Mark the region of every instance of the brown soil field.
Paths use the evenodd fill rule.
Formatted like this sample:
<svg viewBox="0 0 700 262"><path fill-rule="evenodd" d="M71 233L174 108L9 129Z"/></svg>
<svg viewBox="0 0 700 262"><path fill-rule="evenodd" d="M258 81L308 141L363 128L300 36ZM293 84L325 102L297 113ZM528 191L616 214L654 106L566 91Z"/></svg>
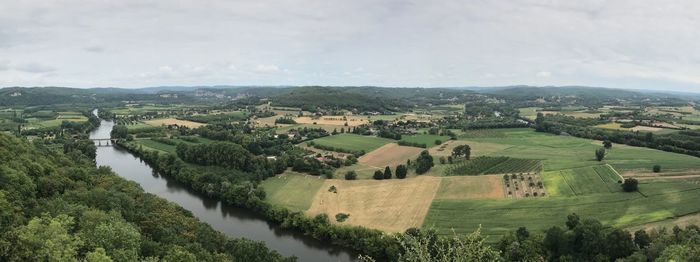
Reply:
<svg viewBox="0 0 700 262"><path fill-rule="evenodd" d="M321 118L315 119L311 117L297 117L293 119L299 124L311 124L315 123L319 125L325 125L344 126L346 122L350 126L357 126L368 123L367 117L357 116L347 116L347 120L343 120L343 116L322 116Z"/></svg>
<svg viewBox="0 0 700 262"><path fill-rule="evenodd" d="M168 118L164 119L157 119L145 121L146 124L154 126L168 125L172 125L185 126L191 128L196 128L204 125L206 124L190 121L184 120L180 120L173 118Z"/></svg>
<svg viewBox="0 0 700 262"><path fill-rule="evenodd" d="M255 120L256 124L266 126L275 126L275 120L283 116L275 115L277 116L273 116L264 118L259 118Z"/></svg>
<svg viewBox="0 0 700 262"><path fill-rule="evenodd" d="M502 184L502 179L500 175L486 175L482 176L465 176L443 177L437 194L435 198L438 199L496 199L505 197L505 193Z"/></svg>
<svg viewBox="0 0 700 262"><path fill-rule="evenodd" d="M411 227L421 228L432 201L440 185L441 178L425 176L408 179L395 179L378 181L374 180L358 180L352 181L332 179L326 180L314 198L311 207L307 212L312 215L324 213L328 215L333 223L337 223L334 218L337 213L345 213L350 215L348 219L340 224L357 225L392 232L402 232ZM332 186L337 187L337 194L327 191Z"/></svg>
<svg viewBox="0 0 700 262"><path fill-rule="evenodd" d="M382 168L386 166L394 167L400 164L406 163L406 160L416 157L423 149L415 147L401 146L395 143L390 143L381 147L362 156L358 160L359 163L379 168Z"/></svg>

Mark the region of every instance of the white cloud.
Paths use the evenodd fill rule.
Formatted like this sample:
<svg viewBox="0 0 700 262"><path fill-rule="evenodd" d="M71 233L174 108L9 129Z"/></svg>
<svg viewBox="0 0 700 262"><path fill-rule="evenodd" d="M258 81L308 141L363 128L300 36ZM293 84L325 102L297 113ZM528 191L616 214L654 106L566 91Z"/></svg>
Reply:
<svg viewBox="0 0 700 262"><path fill-rule="evenodd" d="M104 52L104 48L103 48L99 46L87 46L89 47L85 47L84 50L89 52L98 53Z"/></svg>
<svg viewBox="0 0 700 262"><path fill-rule="evenodd" d="M6 1L0 8L0 58L11 61L0 76L0 82L31 86L41 84L87 87L95 83L107 86L242 84L268 85L289 84L419 86L484 86L526 84L542 85L571 84L639 88L668 88L700 91L700 45L693 44L700 42L700 1L630 0L609 1L521 0L508 1L448 0L435 2L414 0L389 0L323 1L311 0L262 2L213 0L209 1L184 0L175 2L163 0L88 1L75 4L73 0L29 1ZM17 74L36 74L31 77L17 77Z"/></svg>
<svg viewBox="0 0 700 262"><path fill-rule="evenodd" d="M255 66L254 71L259 72L266 72L264 73L271 72L275 72L280 71L280 69L277 65L269 64L259 64Z"/></svg>
<svg viewBox="0 0 700 262"><path fill-rule="evenodd" d="M536 74L538 77L547 78L551 77L552 75L552 73L548 71L541 71Z"/></svg>
<svg viewBox="0 0 700 262"><path fill-rule="evenodd" d="M33 63L25 63L12 66L11 68L15 70L24 72L29 73L44 73L51 72L56 70L55 68L47 65L31 62Z"/></svg>

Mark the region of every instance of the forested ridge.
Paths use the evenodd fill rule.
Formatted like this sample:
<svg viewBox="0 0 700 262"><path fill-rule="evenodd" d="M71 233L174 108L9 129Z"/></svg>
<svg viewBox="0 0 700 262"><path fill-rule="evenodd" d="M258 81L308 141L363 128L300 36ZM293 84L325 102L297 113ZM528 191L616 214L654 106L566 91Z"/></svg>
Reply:
<svg viewBox="0 0 700 262"><path fill-rule="evenodd" d="M268 249L264 244L247 240L229 238L193 217L190 212L165 200L144 192L136 183L127 181L114 174L108 167L94 167L94 146L83 146L77 141L63 148L65 155L52 145L34 144L0 133L0 261L237 261L282 261L289 260Z"/></svg>

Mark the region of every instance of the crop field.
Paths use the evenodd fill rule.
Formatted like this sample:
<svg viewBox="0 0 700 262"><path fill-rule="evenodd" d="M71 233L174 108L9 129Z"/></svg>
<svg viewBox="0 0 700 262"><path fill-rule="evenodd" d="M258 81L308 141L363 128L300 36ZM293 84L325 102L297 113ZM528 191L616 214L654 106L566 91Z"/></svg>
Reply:
<svg viewBox="0 0 700 262"><path fill-rule="evenodd" d="M408 159L415 158L423 149L414 147L404 146L400 146L395 143L388 143L379 148L368 153L362 156L358 159L359 163L370 166L379 168L387 166L394 167L400 164L405 164Z"/></svg>
<svg viewBox="0 0 700 262"><path fill-rule="evenodd" d="M568 170L561 170L560 173L566 183L571 187L573 192L577 195L593 194L600 193L612 193L621 191L619 184L615 181L611 181L608 179L604 180L593 167L584 167Z"/></svg>
<svg viewBox="0 0 700 262"><path fill-rule="evenodd" d="M141 140L137 140L137 143L147 148L160 151L167 153L174 154L176 154L176 145L171 145L159 142L154 140L148 139L143 139Z"/></svg>
<svg viewBox="0 0 700 262"><path fill-rule="evenodd" d="M597 165L601 164L595 158L594 151L601 146L603 142L567 136L560 136L537 132L530 129L501 129L481 133L481 137L467 138L460 138L460 141L486 143L505 145L507 148L485 154L489 156L506 156L516 158L543 159L543 171L569 169ZM611 150L609 150L603 162L609 164L619 172L639 170L649 170L655 164L667 167L669 171L674 170L700 169L700 163L696 157L646 148L635 147L624 145L614 144ZM490 137L485 136L490 133Z"/></svg>
<svg viewBox="0 0 700 262"><path fill-rule="evenodd" d="M500 175L485 175L483 176L470 176L448 177L444 177L441 181L440 186L434 199L495 199L504 198L504 193Z"/></svg>
<svg viewBox="0 0 700 262"><path fill-rule="evenodd" d="M645 197L638 193L597 194L588 196L535 198L523 200L456 200L436 199L433 203L423 225L424 228L434 227L441 234L447 235L452 233L452 228L458 233L471 233L481 225L483 234L496 236L488 240L497 241L499 236L511 231L520 226L525 226L532 232L540 232L554 225L564 226L567 215L574 212L583 217L595 218L607 225L622 227L632 226L679 216L700 211L700 206L696 205L700 198L700 189L678 192L672 192Z"/></svg>
<svg viewBox="0 0 700 262"><path fill-rule="evenodd" d="M432 147L432 146L436 145L436 140L438 140L442 143L447 141L451 138L447 136L432 135L426 134L417 134L419 135L403 136L402 137L401 141L403 141L411 143L424 144L428 147Z"/></svg>
<svg viewBox="0 0 700 262"><path fill-rule="evenodd" d="M345 126L346 122L348 126L356 126L368 123L367 116L324 116L317 118L302 116L304 117L297 117L293 119L300 124L311 124L328 125L332 125L340 127Z"/></svg>
<svg viewBox="0 0 700 262"><path fill-rule="evenodd" d="M140 115L144 114L148 112L156 112L165 113L173 111L178 111L184 108L190 107L187 105L132 105L124 107L118 108L114 108L110 109L111 112L118 115Z"/></svg>
<svg viewBox="0 0 700 262"><path fill-rule="evenodd" d="M553 111L541 111L542 108L534 107L529 107L527 108L519 108L520 116L531 120L535 119L538 113L541 113L545 115L551 114L552 115L560 114L568 116L572 116L578 118L598 118L601 114L606 112L607 110L604 109L600 111L594 111L580 110L580 108L571 108L571 110Z"/></svg>
<svg viewBox="0 0 700 262"><path fill-rule="evenodd" d="M287 207L295 211L305 211L311 207L312 200L324 183L324 180L317 176L313 176L296 173L290 171L278 176L266 179L260 184L266 193L266 201L270 202L270 203Z"/></svg>
<svg viewBox="0 0 700 262"><path fill-rule="evenodd" d="M514 173L512 174L505 174L502 176L505 187L505 191L507 192L507 197L512 198L544 197L548 195L545 190L544 186L541 180L541 176L537 173L520 173L516 174Z"/></svg>
<svg viewBox="0 0 700 262"><path fill-rule="evenodd" d="M170 125L174 125L183 126L191 128L196 128L204 125L206 125L201 123L190 121L184 120L180 120L173 118L166 118L164 119L157 119L145 121L146 124L153 126Z"/></svg>
<svg viewBox="0 0 700 262"><path fill-rule="evenodd" d="M335 130L339 132L341 128L343 128L347 129L347 127L334 125L304 124L277 124L276 133L279 134L285 133L292 129L301 129L305 128L312 129L316 129L321 128L325 130L330 133L334 130Z"/></svg>
<svg viewBox="0 0 700 262"><path fill-rule="evenodd" d="M507 157L497 157L479 156L470 160L466 160L449 166L446 168L445 175L449 176L470 175L493 174L517 173L532 172L537 172L541 170L541 161L530 159L519 159Z"/></svg>
<svg viewBox="0 0 700 262"><path fill-rule="evenodd" d="M341 223L379 229L389 232L402 232L411 227L419 227L423 224L423 220L440 185L441 177L420 176L412 179L395 179L378 181L372 180L361 180L351 181L334 179L325 181L316 195L308 212L312 215L324 213L332 217L339 213L350 214L349 218ZM333 186L337 188L336 192L331 192L327 189Z"/></svg>
<svg viewBox="0 0 700 262"><path fill-rule="evenodd" d="M371 136L364 136L352 134L341 134L337 135L329 136L312 140L317 144L337 148L341 148L345 150L354 151L359 151L370 152L384 145L393 141L389 139Z"/></svg>
<svg viewBox="0 0 700 262"><path fill-rule="evenodd" d="M470 173L483 173L487 170L492 170L504 157L534 160L542 159L542 172L540 176L548 197L495 199L459 199L443 197L438 193L423 224L424 228L434 227L442 234L451 234L453 228L459 233L471 232L481 225L486 234L496 236L509 232L520 226L525 226L532 232L538 232L554 225L563 225L567 215L574 211L582 217L597 218L607 225L622 227L636 226L677 217L700 211L700 206L693 202L700 200L700 178L693 177L700 169L700 162L695 157L645 148L614 144L602 162L594 160L594 151L602 145L599 141L540 133L527 129L470 130L460 135L460 139L453 142L471 145L494 144L483 155L487 156L482 167L463 170L463 174ZM621 191L618 172L630 176L649 173L654 163L663 166L663 172L648 180L640 180L639 193L625 193ZM687 174L696 180L675 178ZM464 185L465 191L477 190L468 185ZM664 173L670 175L664 179ZM454 172L446 169L445 173Z"/></svg>

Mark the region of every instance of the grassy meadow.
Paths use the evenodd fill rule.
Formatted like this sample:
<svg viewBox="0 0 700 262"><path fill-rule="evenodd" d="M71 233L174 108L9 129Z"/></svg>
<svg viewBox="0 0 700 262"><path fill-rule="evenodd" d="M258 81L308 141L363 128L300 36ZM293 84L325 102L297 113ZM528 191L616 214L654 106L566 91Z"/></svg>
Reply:
<svg viewBox="0 0 700 262"><path fill-rule="evenodd" d="M471 155L501 156L543 160L542 180L548 193L548 197L520 199L455 199L435 198L422 227L427 228L434 227L440 234L452 234L453 229L458 233L471 232L481 226L484 233L493 236L490 241L496 241L498 236L524 225L532 232L539 232L553 225L563 225L567 215L574 212L583 217L597 218L607 225L623 227L637 226L652 222L665 220L700 211L700 207L696 204L700 199L700 182L687 180L665 181L640 181L639 192L626 193L621 190L618 173L633 174L638 171L649 172L654 164L659 164L667 171L691 171L700 169L700 162L695 157L645 148L614 144L602 162L595 160L594 151L602 146L601 142L567 136L559 136L535 132L531 129L498 129L469 131L459 134L459 142L469 144L497 144L503 147L490 147L497 149Z"/></svg>
<svg viewBox="0 0 700 262"><path fill-rule="evenodd" d="M266 201L275 204L287 207L295 211L304 211L310 208L312 202L314 197L325 181L317 176L306 175L289 171L281 175L264 180L261 184L266 193Z"/></svg>
<svg viewBox="0 0 700 262"><path fill-rule="evenodd" d="M340 134L338 135L329 136L321 138L315 139L314 138L313 142L320 145L333 147L336 148L340 148L351 151L360 151L369 152L378 148L384 145L393 141L393 140L384 138L351 134Z"/></svg>

